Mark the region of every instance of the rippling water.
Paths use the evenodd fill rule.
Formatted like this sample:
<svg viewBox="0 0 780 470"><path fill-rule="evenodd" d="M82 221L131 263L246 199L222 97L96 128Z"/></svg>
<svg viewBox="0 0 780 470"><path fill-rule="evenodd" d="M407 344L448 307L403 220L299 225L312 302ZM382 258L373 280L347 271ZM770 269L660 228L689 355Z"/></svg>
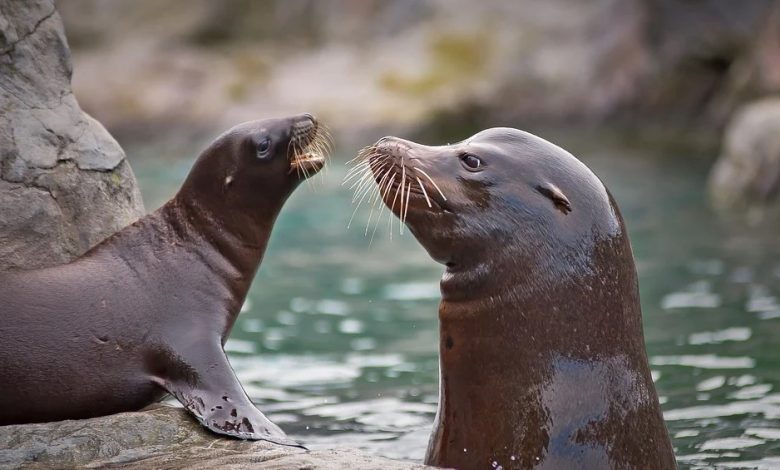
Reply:
<svg viewBox="0 0 780 470"><path fill-rule="evenodd" d="M358 212L350 229L345 228L352 212L349 193L339 186L344 172L337 160L324 180L296 191L278 220L267 255L227 346L231 361L251 397L272 420L313 448L356 447L379 455L421 461L437 403L438 281L442 271L407 233L390 238L383 223L372 241L363 233L368 210ZM681 467L780 468L780 237L778 229L755 230L717 220L704 201L705 174L710 163L684 155L641 155L636 150L613 148L579 152L579 156L609 185L626 219L638 265L648 353L667 422ZM146 157L132 161L150 210L174 193L188 171L192 160L171 158L160 161Z"/></svg>

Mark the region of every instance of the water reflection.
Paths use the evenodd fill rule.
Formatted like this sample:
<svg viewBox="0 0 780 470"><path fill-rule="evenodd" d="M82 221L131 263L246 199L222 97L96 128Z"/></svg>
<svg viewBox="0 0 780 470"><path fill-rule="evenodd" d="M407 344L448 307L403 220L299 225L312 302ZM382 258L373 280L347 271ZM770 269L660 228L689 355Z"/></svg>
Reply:
<svg viewBox="0 0 780 470"><path fill-rule="evenodd" d="M424 454L437 400L438 288L441 267L429 259L409 234L389 240L378 232L370 247L362 229L345 230L350 216L350 193L339 186L342 171L336 164L316 192L302 187L289 202L276 226L268 252L226 349L233 365L251 397L273 419L312 448L357 447L383 456L420 460ZM780 335L780 239L775 230L751 231L717 221L703 202L704 177L709 163L680 155L652 158L618 149L584 157L602 178L620 203L630 233L639 271L646 337L653 374L681 467L780 468ZM173 193L188 169L188 163L161 164L148 160L132 161L150 207Z"/></svg>

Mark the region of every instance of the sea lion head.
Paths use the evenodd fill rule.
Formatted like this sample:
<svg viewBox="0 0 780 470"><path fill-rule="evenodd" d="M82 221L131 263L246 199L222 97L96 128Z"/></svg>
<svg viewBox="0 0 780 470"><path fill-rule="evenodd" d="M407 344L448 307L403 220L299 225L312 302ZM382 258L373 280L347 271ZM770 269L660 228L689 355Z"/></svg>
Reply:
<svg viewBox="0 0 780 470"><path fill-rule="evenodd" d="M330 137L315 117L309 113L285 118L251 121L240 124L223 133L203 151L195 163L180 192L180 198L198 202L200 206L228 206L234 209L251 211L255 208L279 208L293 190L304 180L320 171L325 163L325 158L330 146Z"/></svg>
<svg viewBox="0 0 780 470"><path fill-rule="evenodd" d="M586 166L565 150L532 134L511 128L492 128L452 145L428 146L395 137L385 137L363 151L363 159L368 160L383 201L406 225L435 260L448 266L449 271L469 269L499 269L501 264L525 265L527 273L538 271L534 266L544 262L543 271L558 274L579 268L584 261L582 254L601 237L615 237L622 231L622 221L609 193L601 182Z"/></svg>

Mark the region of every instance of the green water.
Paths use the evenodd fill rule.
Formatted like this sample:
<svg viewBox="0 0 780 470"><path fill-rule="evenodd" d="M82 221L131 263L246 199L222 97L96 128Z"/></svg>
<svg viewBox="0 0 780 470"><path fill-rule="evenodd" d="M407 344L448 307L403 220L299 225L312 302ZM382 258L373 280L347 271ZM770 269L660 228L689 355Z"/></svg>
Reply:
<svg viewBox="0 0 780 470"><path fill-rule="evenodd" d="M314 448L357 447L378 455L419 461L423 457L437 402L437 309L440 266L430 260L408 232L389 238L384 220L372 242L363 230L370 211L359 211L350 229L345 228L352 212L350 193L339 185L344 173L338 157L323 180L299 189L286 206L277 223L268 252L226 349L237 372L258 407L288 432ZM611 188L626 219L639 270L646 339L652 370L681 467L780 468L780 230L757 230L718 220L704 202L705 176L710 163L683 154L651 155L613 146L596 150L572 148ZM160 160L143 155L131 160L150 210L175 193L193 160L172 155Z"/></svg>

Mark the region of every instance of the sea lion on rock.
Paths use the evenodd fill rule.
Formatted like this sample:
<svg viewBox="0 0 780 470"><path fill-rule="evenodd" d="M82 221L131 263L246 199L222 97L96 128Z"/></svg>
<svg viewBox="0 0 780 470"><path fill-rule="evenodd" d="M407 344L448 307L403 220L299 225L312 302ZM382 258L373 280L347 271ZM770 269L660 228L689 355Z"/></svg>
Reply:
<svg viewBox="0 0 780 470"><path fill-rule="evenodd" d="M154 213L121 230L70 263L46 269L0 273L0 425L86 418L139 409L171 393L205 426L215 432L244 439L259 439L296 446L250 402L222 350L263 256L274 222L288 196L308 176L322 169L328 138L314 117L307 115L249 122L236 126L219 137L200 155L177 195Z"/></svg>
<svg viewBox="0 0 780 470"><path fill-rule="evenodd" d="M629 241L618 207L601 181L581 162L561 148L529 133L503 127L482 131L458 144L432 147L389 136L364 150L357 159L385 204L404 222L433 259L447 266L441 280L440 329L440 405L425 460L430 465L458 468L617 468L674 469L675 458L651 376L644 344L636 271Z"/></svg>

